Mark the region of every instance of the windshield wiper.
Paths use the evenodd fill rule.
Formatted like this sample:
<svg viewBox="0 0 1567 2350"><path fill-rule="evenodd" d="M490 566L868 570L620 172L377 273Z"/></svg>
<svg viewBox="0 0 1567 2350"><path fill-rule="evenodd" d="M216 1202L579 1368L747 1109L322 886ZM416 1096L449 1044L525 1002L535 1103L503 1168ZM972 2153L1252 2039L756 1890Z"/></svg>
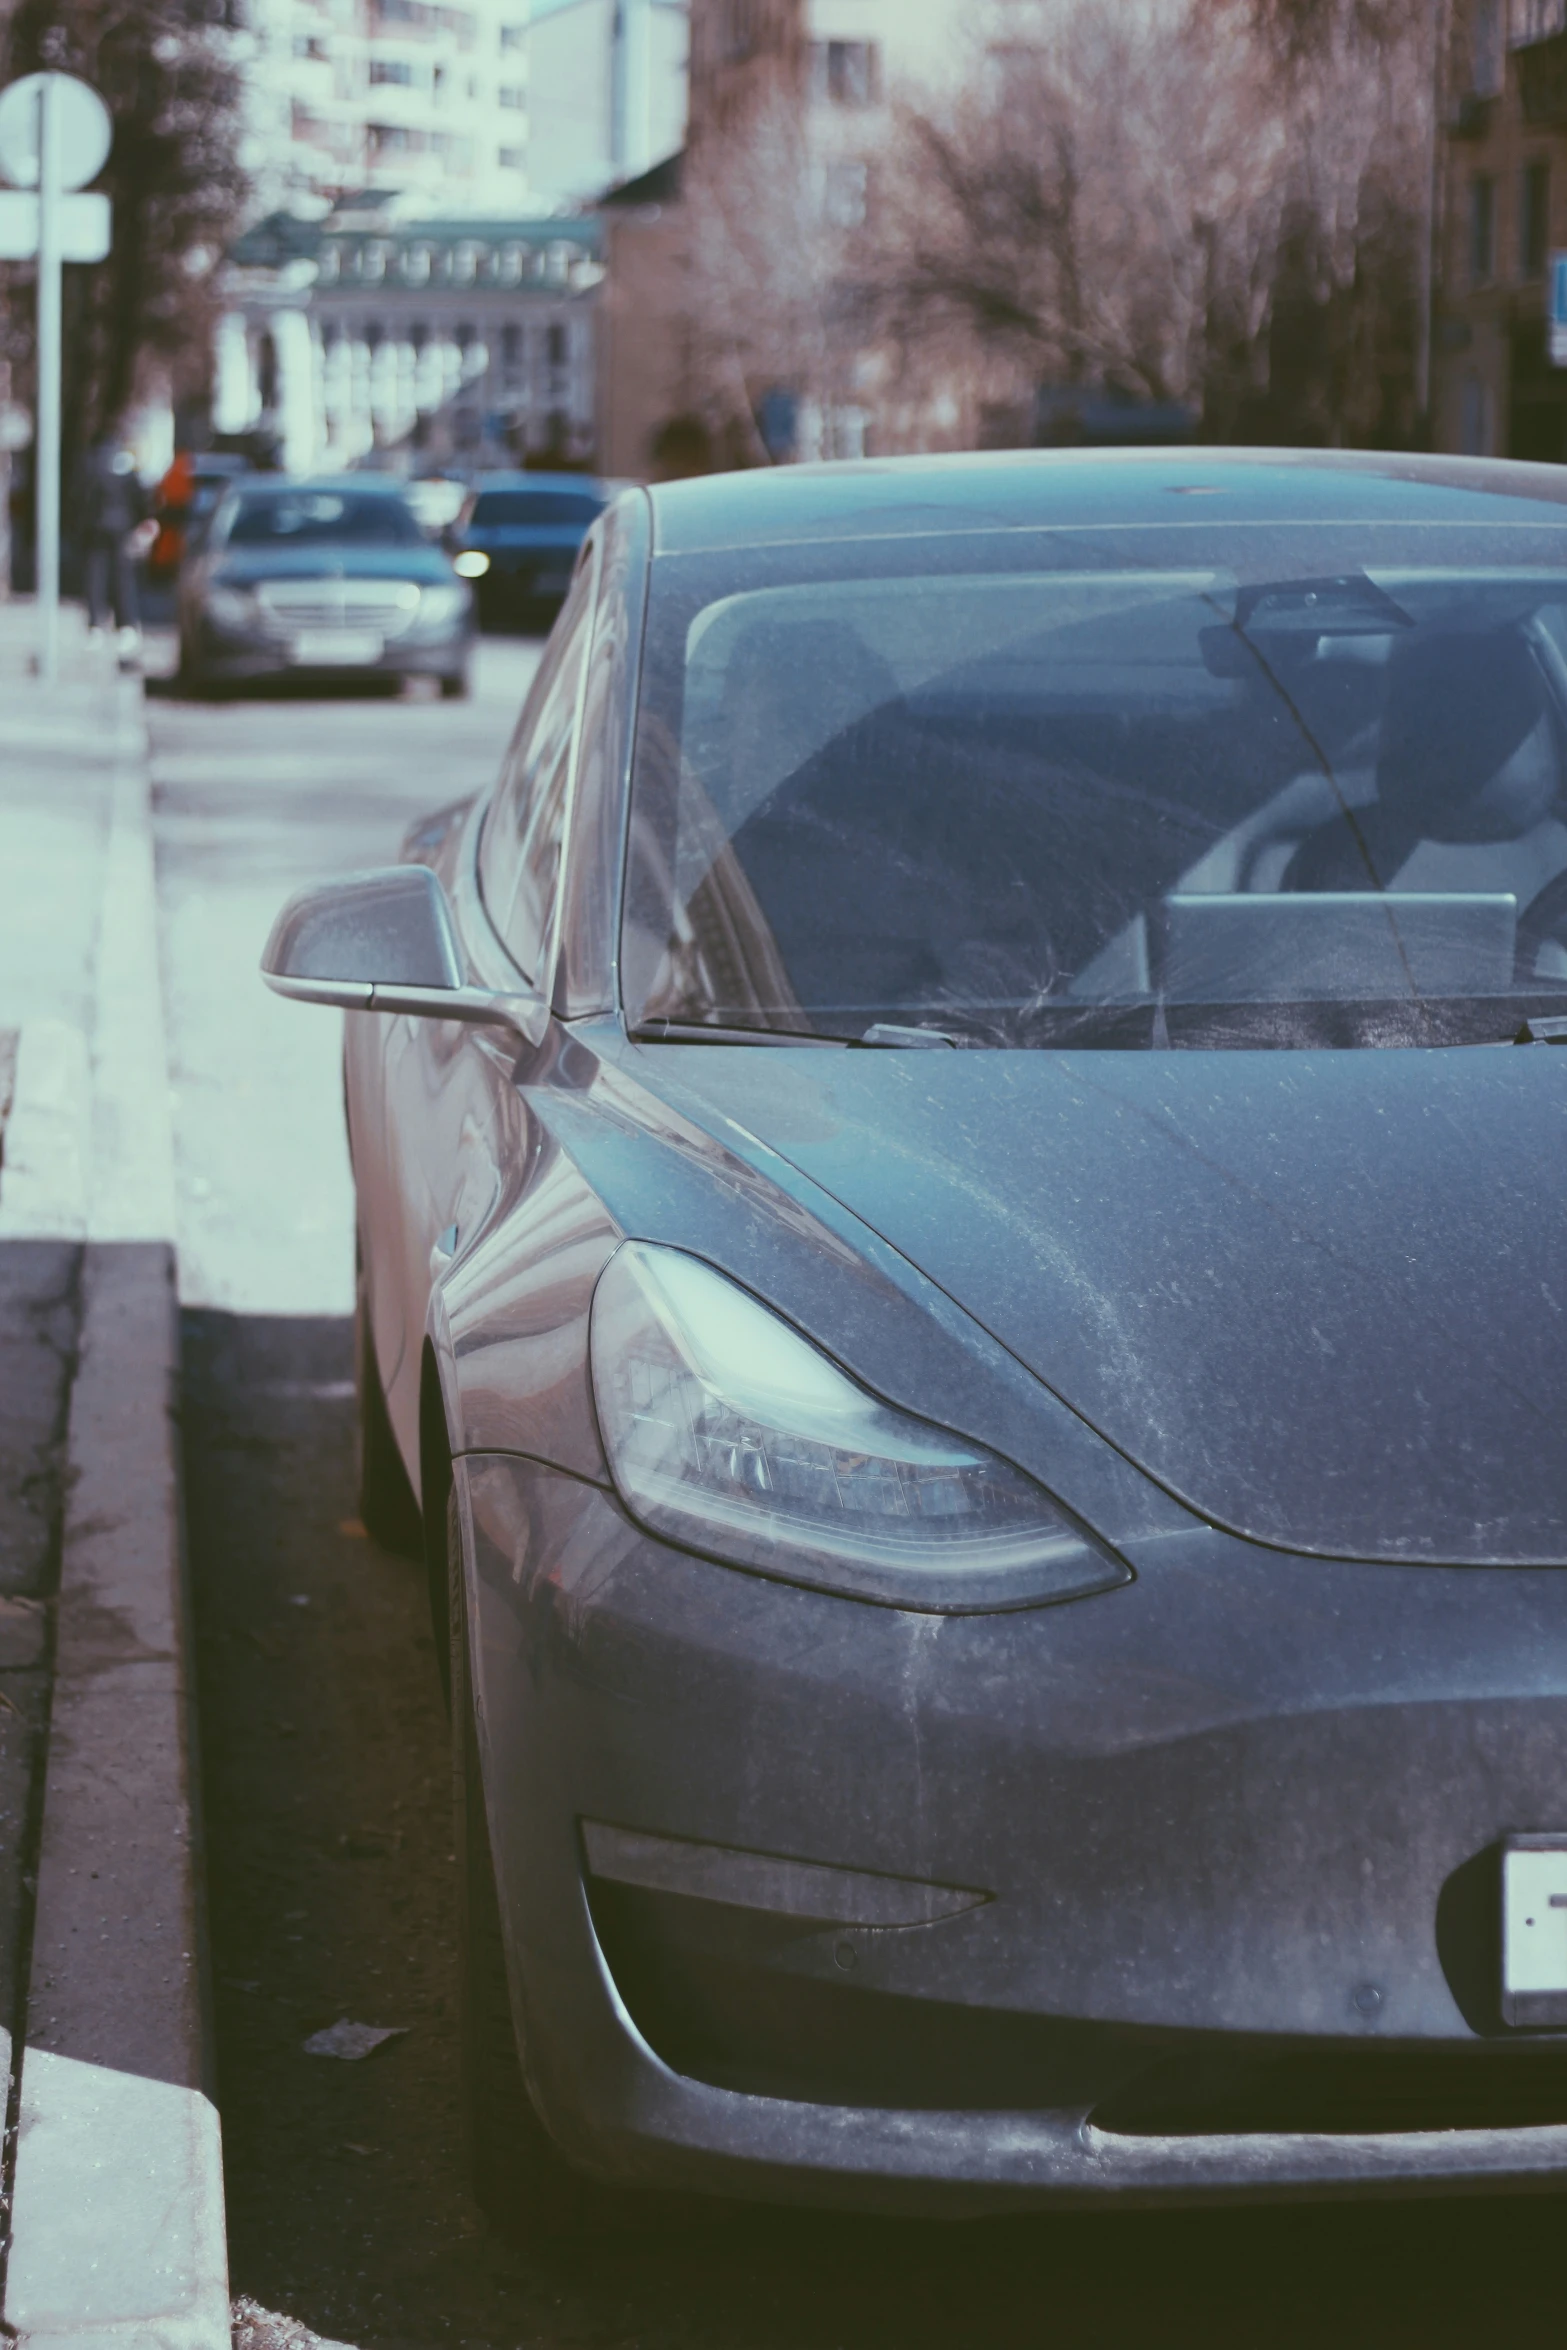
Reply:
<svg viewBox="0 0 1567 2350"><path fill-rule="evenodd" d="M657 1017L628 1025L629 1040L638 1043L764 1044L778 1046L822 1046L842 1048L860 1040L846 1036L755 1026L735 1022L717 1023L663 1018Z"/></svg>
<svg viewBox="0 0 1567 2350"><path fill-rule="evenodd" d="M859 1048L887 1049L958 1048L960 1039L948 1032L921 1026L882 1022L875 1022L853 1043Z"/></svg>

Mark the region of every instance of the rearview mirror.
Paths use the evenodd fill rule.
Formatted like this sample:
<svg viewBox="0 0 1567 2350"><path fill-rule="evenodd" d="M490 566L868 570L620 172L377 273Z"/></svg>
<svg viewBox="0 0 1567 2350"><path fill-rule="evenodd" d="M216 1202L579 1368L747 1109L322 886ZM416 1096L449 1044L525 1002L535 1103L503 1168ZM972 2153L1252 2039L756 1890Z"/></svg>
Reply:
<svg viewBox="0 0 1567 2350"><path fill-rule="evenodd" d="M262 957L262 975L273 991L293 999L339 1007L510 1026L533 1043L541 1038L548 1017L541 999L469 987L452 910L439 878L426 866L407 865L350 875L297 892L279 912Z"/></svg>

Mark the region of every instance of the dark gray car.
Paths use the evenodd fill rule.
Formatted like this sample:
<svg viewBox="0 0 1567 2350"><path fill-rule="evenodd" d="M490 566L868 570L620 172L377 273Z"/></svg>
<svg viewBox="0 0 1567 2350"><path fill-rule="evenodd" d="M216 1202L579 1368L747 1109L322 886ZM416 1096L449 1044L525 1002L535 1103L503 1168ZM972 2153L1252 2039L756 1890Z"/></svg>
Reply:
<svg viewBox="0 0 1567 2350"><path fill-rule="evenodd" d="M557 2219L604 2180L947 2214L1076 2200L1537 2182L1567 2172L1567 1061L1567 672L1567 484L1559 472L1455 462L1153 453L887 463L718 479L624 496L593 529L496 788L415 831L400 866L305 893L279 917L266 968L284 993L348 1006L346 1092L359 1204L365 1515L385 1536L422 1539L459 1760L467 2097L487 2207Z"/></svg>
<svg viewBox="0 0 1567 2350"><path fill-rule="evenodd" d="M178 613L181 681L196 692L279 677L357 679L434 676L446 697L466 694L474 624L471 589L422 531L398 484L352 474L332 481L248 476L225 496L181 577Z"/></svg>

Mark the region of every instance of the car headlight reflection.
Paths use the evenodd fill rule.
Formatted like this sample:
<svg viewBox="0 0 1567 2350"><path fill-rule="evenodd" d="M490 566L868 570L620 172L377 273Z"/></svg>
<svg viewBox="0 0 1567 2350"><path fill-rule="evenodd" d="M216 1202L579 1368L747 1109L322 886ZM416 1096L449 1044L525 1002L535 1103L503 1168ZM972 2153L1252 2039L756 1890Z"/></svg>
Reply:
<svg viewBox="0 0 1567 2350"><path fill-rule="evenodd" d="M1020 1470L989 1450L884 1404L853 1381L798 1332L718 1272L680 1251L630 1241L620 1248L599 1279L590 1321L594 1390L612 1475L625 1504L648 1529L726 1562L886 1604L943 1612L1026 1605L1079 1596L1131 1580L1130 1571Z"/></svg>
<svg viewBox="0 0 1567 2350"><path fill-rule="evenodd" d="M465 587L449 583L426 587L419 593L417 618L419 626L440 626L457 619L465 609L468 601L468 592Z"/></svg>

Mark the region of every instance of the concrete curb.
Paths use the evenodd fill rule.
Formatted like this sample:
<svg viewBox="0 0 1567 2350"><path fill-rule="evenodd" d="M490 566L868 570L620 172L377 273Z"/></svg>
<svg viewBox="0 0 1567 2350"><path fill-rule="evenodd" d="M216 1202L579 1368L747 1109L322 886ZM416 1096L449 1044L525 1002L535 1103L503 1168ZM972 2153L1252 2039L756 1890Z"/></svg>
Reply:
<svg viewBox="0 0 1567 2350"><path fill-rule="evenodd" d="M52 1702L5 2291L5 2323L22 2341L60 2350L230 2350L220 2130L212 2097L191 1646L185 1577L177 1416L180 1338L174 1272L172 1169L146 765L140 725L123 705L96 954L92 1036L46 1020L24 1025L0 1196L0 1230L84 1239L82 1335L69 1419L68 1479Z"/></svg>

